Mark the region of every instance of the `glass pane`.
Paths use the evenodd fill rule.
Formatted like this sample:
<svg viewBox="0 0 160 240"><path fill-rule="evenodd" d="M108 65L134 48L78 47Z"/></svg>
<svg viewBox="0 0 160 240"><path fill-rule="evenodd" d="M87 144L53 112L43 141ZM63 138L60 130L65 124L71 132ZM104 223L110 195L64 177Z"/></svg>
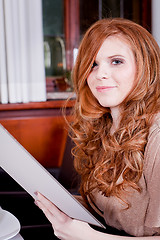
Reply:
<svg viewBox="0 0 160 240"><path fill-rule="evenodd" d="M120 9L121 4L121 0L103 0L102 3L102 16L103 18L114 17L120 17L121 13L121 7Z"/></svg>
<svg viewBox="0 0 160 240"><path fill-rule="evenodd" d="M99 19L99 13L98 15L99 11L98 13L99 6L98 8L99 1L97 0L87 1L86 3L86 0L80 0L80 35L82 36L84 33L89 27L92 24Z"/></svg>
<svg viewBox="0 0 160 240"><path fill-rule="evenodd" d="M142 10L143 5L143 1L135 0L95 0L90 1L80 0L80 32L81 38L90 25L99 19L103 18L114 17L112 18L119 17L126 18L134 21L140 24L142 24L142 15L143 11Z"/></svg>
<svg viewBox="0 0 160 240"><path fill-rule="evenodd" d="M43 12L43 26L44 36L52 36L56 37L57 36L64 37L64 23L63 25L64 19L64 13L63 15L64 9L63 9L64 7L63 0L42 0Z"/></svg>
<svg viewBox="0 0 160 240"><path fill-rule="evenodd" d="M98 20L98 19L112 17L120 17L121 13L121 7L122 1L120 0L91 0L93 1L80 0L80 32L81 38L85 32L91 25L92 24Z"/></svg>
<svg viewBox="0 0 160 240"><path fill-rule="evenodd" d="M45 68L46 76L62 76L64 73L66 67L65 56L64 32L64 4L63 0L44 0L42 1L43 7L43 22L44 42L44 46L45 64Z"/></svg>

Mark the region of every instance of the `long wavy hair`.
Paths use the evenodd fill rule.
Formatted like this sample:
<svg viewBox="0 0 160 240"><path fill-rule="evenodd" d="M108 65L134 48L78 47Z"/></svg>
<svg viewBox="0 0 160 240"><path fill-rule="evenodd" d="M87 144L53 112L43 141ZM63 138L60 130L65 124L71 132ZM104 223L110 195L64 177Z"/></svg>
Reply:
<svg viewBox="0 0 160 240"><path fill-rule="evenodd" d="M144 160L144 153L150 126L151 126L153 117L160 109L160 51L156 42L150 33L141 26L129 20L118 18L112 19L103 19L96 22L89 28L81 42L75 66L72 74L75 92L77 96L73 114L73 120L71 127L72 137L75 143L75 148L73 149L74 159L74 165L81 178L80 192L86 201L88 196L94 189L98 189L104 196L115 196L123 200L128 192L124 189L131 187L141 192L139 181L142 175ZM110 131L112 124L112 119L109 108L105 108L101 106L91 92L87 84L86 80L90 73L92 65L103 42L107 37L120 34L128 42L134 54L137 67L137 71L134 88L127 98L123 102L121 108L122 109L121 120L118 129L111 136Z"/></svg>

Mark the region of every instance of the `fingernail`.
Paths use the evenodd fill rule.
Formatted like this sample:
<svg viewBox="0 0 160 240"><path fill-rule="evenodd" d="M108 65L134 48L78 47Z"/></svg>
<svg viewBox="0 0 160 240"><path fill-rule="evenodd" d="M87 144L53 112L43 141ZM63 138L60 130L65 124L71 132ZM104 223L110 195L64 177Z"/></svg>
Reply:
<svg viewBox="0 0 160 240"><path fill-rule="evenodd" d="M34 203L37 207L38 206L38 202L36 201L34 201Z"/></svg>

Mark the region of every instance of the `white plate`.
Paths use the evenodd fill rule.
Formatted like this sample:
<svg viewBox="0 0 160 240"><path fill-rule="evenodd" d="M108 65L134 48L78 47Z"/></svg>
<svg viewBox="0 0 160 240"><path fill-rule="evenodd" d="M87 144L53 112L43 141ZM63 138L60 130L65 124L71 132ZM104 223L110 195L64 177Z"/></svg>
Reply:
<svg viewBox="0 0 160 240"><path fill-rule="evenodd" d="M9 212L5 210L3 210L0 206L0 240L6 240L11 238L18 234L20 230L20 224L17 218Z"/></svg>

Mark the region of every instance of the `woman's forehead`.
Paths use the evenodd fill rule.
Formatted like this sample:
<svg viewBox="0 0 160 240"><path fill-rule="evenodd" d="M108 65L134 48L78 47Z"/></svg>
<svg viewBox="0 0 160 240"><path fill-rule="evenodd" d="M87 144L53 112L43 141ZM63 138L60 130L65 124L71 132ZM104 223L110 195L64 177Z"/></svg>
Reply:
<svg viewBox="0 0 160 240"><path fill-rule="evenodd" d="M96 54L99 55L104 55L102 54L107 53L109 55L121 55L126 54L130 52L134 52L132 50L131 44L129 42L124 36L120 35L112 35L108 37L102 42L101 48L100 46L98 53Z"/></svg>

